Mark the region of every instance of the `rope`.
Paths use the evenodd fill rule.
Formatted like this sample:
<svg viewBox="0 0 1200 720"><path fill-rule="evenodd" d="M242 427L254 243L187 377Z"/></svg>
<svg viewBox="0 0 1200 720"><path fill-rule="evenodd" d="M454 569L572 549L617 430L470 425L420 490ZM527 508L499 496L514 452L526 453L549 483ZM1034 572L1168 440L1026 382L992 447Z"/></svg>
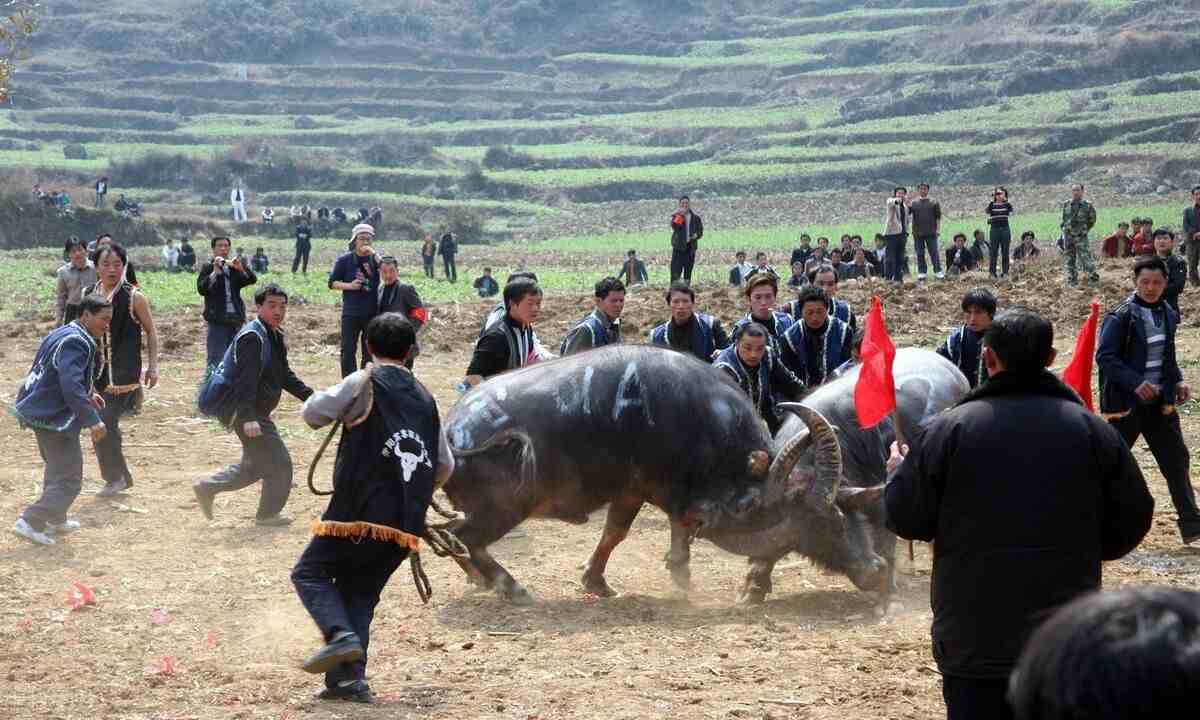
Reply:
<svg viewBox="0 0 1200 720"><path fill-rule="evenodd" d="M321 491L316 488L314 480L315 471L323 455L336 433L341 427L341 421L339 418L332 426L330 431L322 443L315 455L310 465L307 476L307 481L308 487L312 493L317 496L328 496L333 494L334 490L325 491Z"/></svg>

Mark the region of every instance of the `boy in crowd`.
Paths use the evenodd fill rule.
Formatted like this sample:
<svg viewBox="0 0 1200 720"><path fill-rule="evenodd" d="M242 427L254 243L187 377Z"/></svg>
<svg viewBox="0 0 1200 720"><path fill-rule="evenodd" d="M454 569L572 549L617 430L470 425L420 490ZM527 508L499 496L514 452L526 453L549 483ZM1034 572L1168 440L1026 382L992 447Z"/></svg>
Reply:
<svg viewBox="0 0 1200 720"><path fill-rule="evenodd" d="M952 331L945 342L937 348L937 353L954 363L966 377L971 388L987 382L988 376L982 353L984 334L991 325L997 309L996 297L988 289L976 288L963 295L961 306L965 323Z"/></svg>
<svg viewBox="0 0 1200 720"><path fill-rule="evenodd" d="M806 233L800 235L799 246L792 251L789 263L794 264L799 261L803 266L806 265L813 251L811 244L811 236Z"/></svg>
<svg viewBox="0 0 1200 720"><path fill-rule="evenodd" d="M1178 515L1178 526L1185 545L1200 540L1200 514L1190 480L1190 454L1185 443L1176 406L1191 399L1191 388L1184 380L1178 363L1175 341L1180 316L1163 298L1169 279L1169 270L1161 257L1138 258L1133 269L1135 292L1107 315L1100 330L1096 358L1100 373L1100 412L1119 432L1130 448L1140 436L1144 437L1168 485L1172 501Z"/></svg>
<svg viewBox="0 0 1200 720"><path fill-rule="evenodd" d="M360 343L363 351L362 366L368 361L365 345L365 326L377 313L378 305L377 290L380 284L379 271L380 259L371 246L376 232L371 225L360 223L352 229L352 246L349 252L339 256L328 278L329 289L342 291L340 361L342 377L346 377L358 369L359 363L357 355Z"/></svg>
<svg viewBox="0 0 1200 720"><path fill-rule="evenodd" d="M245 488L261 479L263 483L255 524L270 527L289 525L292 519L282 513L292 487L293 467L291 457L271 417L285 390L301 401L306 400L313 392L291 369L287 355L288 350L282 328L288 309L288 294L275 283L267 283L256 294L257 318L242 327L221 361L231 374L237 405L230 423L242 446L241 462L228 466L208 479L195 482L193 489L202 512L207 519L213 520L213 502L216 494Z"/></svg>
<svg viewBox="0 0 1200 720"><path fill-rule="evenodd" d="M839 274L843 265L843 254L841 249L835 248L830 253L830 257L829 266L833 268L836 274Z"/></svg>
<svg viewBox="0 0 1200 720"><path fill-rule="evenodd" d="M740 286L746 282L752 272L754 267L745 260L747 256L745 251L738 251L735 255L735 265L730 269L728 277L728 284L732 287Z"/></svg>
<svg viewBox="0 0 1200 720"><path fill-rule="evenodd" d="M263 247L259 246L251 259L250 263L252 271L256 273L267 273L269 270L269 258L265 253Z"/></svg>
<svg viewBox="0 0 1200 720"><path fill-rule="evenodd" d="M729 346L729 340L718 319L710 315L695 312L695 293L686 282L676 280L667 291L665 298L672 314L668 321L652 329L649 340L653 344L692 354L703 361L711 363L718 352Z"/></svg>
<svg viewBox="0 0 1200 720"><path fill-rule="evenodd" d="M830 378L833 371L850 359L853 330L842 320L830 316L828 306L830 299L822 288L816 285L802 289L795 303L801 314L800 319L785 333L780 342L781 352L779 360L809 388L815 388Z"/></svg>
<svg viewBox="0 0 1200 720"><path fill-rule="evenodd" d="M77 236L71 236L66 243L64 249L69 260L56 272L56 326L63 326L79 317L82 299L86 290L94 286L98 280L94 264L88 259L85 246Z"/></svg>
<svg viewBox="0 0 1200 720"><path fill-rule="evenodd" d="M1162 298L1178 312L1180 312L1179 297L1186 286L1187 280L1187 263L1182 257L1175 253L1175 236L1169 228L1163 227L1154 231L1153 238L1156 256L1162 259L1168 268L1168 282Z"/></svg>
<svg viewBox="0 0 1200 720"><path fill-rule="evenodd" d="M787 282L787 287L797 289L808 284L808 279L805 274L803 264L799 262L794 262L791 268L792 272Z"/></svg>
<svg viewBox="0 0 1200 720"><path fill-rule="evenodd" d="M769 334L769 344L777 357L779 352L778 341L796 321L789 314L776 310L778 290L778 281L774 273L763 273L752 276L746 285L744 292L749 302L749 313L733 326L732 337L735 343L743 328L754 322L763 326Z"/></svg>
<svg viewBox="0 0 1200 720"><path fill-rule="evenodd" d="M473 282L473 287L481 298L485 298L492 297L499 293L499 287L492 275L492 267L484 267L482 275Z"/></svg>
<svg viewBox="0 0 1200 720"><path fill-rule="evenodd" d="M295 231L295 248L292 266L292 273L295 274L299 268L303 274L307 275L307 267L312 247L312 228L308 223L301 219Z"/></svg>
<svg viewBox="0 0 1200 720"><path fill-rule="evenodd" d="M751 276L761 273L769 273L777 276L777 274L773 267L770 266L768 262L768 257L766 253L761 251L756 253L755 260L755 265L752 269L749 274Z"/></svg>
<svg viewBox="0 0 1200 720"><path fill-rule="evenodd" d="M874 275L878 276L882 276L886 254L886 240L881 233L876 233L873 239L874 249L867 251L867 260L872 266Z"/></svg>
<svg viewBox="0 0 1200 720"><path fill-rule="evenodd" d="M973 237L971 251L974 257L974 263L975 267L981 267L984 258L989 256L991 251L991 246L982 229L977 228L973 233Z"/></svg>
<svg viewBox="0 0 1200 720"><path fill-rule="evenodd" d="M380 264L380 287L378 293L378 314L395 313L407 319L418 333L428 321L429 316L414 286L399 282L398 260L391 255L382 257ZM406 366L411 371L414 358L419 354L419 348L415 343Z"/></svg>
<svg viewBox="0 0 1200 720"><path fill-rule="evenodd" d="M813 251L805 265L805 274L810 275L814 269L829 262L829 255L827 251L824 247L818 246Z"/></svg>
<svg viewBox="0 0 1200 720"><path fill-rule="evenodd" d="M79 521L67 518L67 512L82 488L83 462L80 433L87 428L94 444L101 441L107 432L98 412L104 402L93 386L96 368L99 362L97 341L105 335L112 320L112 305L106 298L94 294L84 296L77 305L79 317L51 332L41 344L25 381L18 391L12 411L23 428L33 428L44 467L42 495L24 511L12 530L19 536L40 545L55 545L55 536L72 532L80 527Z"/></svg>
<svg viewBox="0 0 1200 720"><path fill-rule="evenodd" d="M241 293L242 289L258 282L254 271L244 266L240 258L229 259L231 242L228 237L216 236L211 241L213 258L199 269L197 281L197 293L204 298L203 316L207 324L206 353L206 367L212 367L219 363L232 340L245 322L245 308Z"/></svg>
<svg viewBox="0 0 1200 720"><path fill-rule="evenodd" d="M1123 221L1118 224L1117 229L1115 233L1104 238L1102 245L1102 251L1105 257L1112 258L1123 257L1129 257L1133 255L1132 240L1128 235L1129 227L1129 223Z"/></svg>
<svg viewBox="0 0 1200 720"><path fill-rule="evenodd" d="M839 283L839 276L830 265L824 265L815 269L812 275L812 285L821 288L828 300L828 314L845 322L852 332L858 328L855 314L847 302L837 298ZM802 308L800 303L798 299L783 306L782 311L797 321L802 320Z"/></svg>
<svg viewBox="0 0 1200 720"><path fill-rule="evenodd" d="M570 355L611 344L621 343L620 328L620 317L625 300L625 285L613 277L608 277L596 282L594 289L594 310L571 329L563 339L560 349L560 356Z"/></svg>
<svg viewBox="0 0 1200 720"><path fill-rule="evenodd" d="M1014 261L1028 261L1037 258L1040 254L1040 249L1035 245L1036 239L1035 233L1031 230L1027 230L1022 233L1020 244L1013 253L1013 257Z"/></svg>
<svg viewBox="0 0 1200 720"><path fill-rule="evenodd" d="M356 372L328 390L315 393L304 403L303 417L313 430L343 421L334 469L333 494L320 520L314 524L312 538L290 574L298 595L327 643L302 666L309 673L324 673L325 687L317 698L371 703L373 699L365 674L373 613L387 581L419 543L432 494L451 474L455 463L439 419L437 403L406 367L416 346L416 331L407 320L395 314L380 314L367 325L366 335L373 366Z"/></svg>
<svg viewBox="0 0 1200 720"><path fill-rule="evenodd" d="M474 386L495 375L550 358L538 342L532 326L540 315L543 293L535 281L524 276L507 283L503 291L504 314L499 321L487 325L477 343L466 372L465 385Z"/></svg>
<svg viewBox="0 0 1200 720"><path fill-rule="evenodd" d="M800 400L805 390L804 383L779 361L777 354L771 350L771 338L769 330L757 322L750 322L740 329L733 344L721 352L714 363L715 367L726 373L748 396L767 425L772 435L780 429L781 421L776 411L776 393L790 400Z"/></svg>
<svg viewBox="0 0 1200 720"><path fill-rule="evenodd" d="M839 272L839 280L867 279L873 276L872 267L868 264L864 249L859 247L854 250L853 262L849 263L843 263Z"/></svg>
<svg viewBox="0 0 1200 720"><path fill-rule="evenodd" d="M946 251L946 270L951 275L959 275L973 269L976 265L976 255L966 247L966 235L960 232L955 234L953 238L953 246Z"/></svg>
<svg viewBox="0 0 1200 720"><path fill-rule="evenodd" d="M642 285L648 283L648 274L644 262L637 258L637 253L636 249L630 249L627 253L627 257L617 278L618 280L622 280L632 286Z"/></svg>

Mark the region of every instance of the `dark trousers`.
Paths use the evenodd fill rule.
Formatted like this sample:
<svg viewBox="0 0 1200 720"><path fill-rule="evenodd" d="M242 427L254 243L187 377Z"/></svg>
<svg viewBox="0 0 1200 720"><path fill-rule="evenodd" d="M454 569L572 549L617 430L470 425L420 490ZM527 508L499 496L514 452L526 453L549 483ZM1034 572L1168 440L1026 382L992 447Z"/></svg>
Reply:
<svg viewBox="0 0 1200 720"><path fill-rule="evenodd" d="M991 678L981 679L952 676L943 676L943 696L947 710L947 720L1012 720L1014 716L1007 700L1008 678Z"/></svg>
<svg viewBox="0 0 1200 720"><path fill-rule="evenodd" d="M206 367L212 367L217 365L221 362L226 351L239 330L239 325L216 322L209 322L207 326L206 349Z"/></svg>
<svg viewBox="0 0 1200 720"><path fill-rule="evenodd" d="M344 663L326 674L325 681L327 687L334 688L338 683L364 679L371 622L382 591L391 576L408 555L408 550L398 544L367 539L357 543L348 539L317 536L312 539L293 568L291 578L302 603L328 642L338 633L348 631L357 634L364 649L363 659L352 663Z"/></svg>
<svg viewBox="0 0 1200 720"><path fill-rule="evenodd" d="M907 250L907 235L903 234L885 235L886 247L884 269L884 278L898 282L902 281L905 258Z"/></svg>
<svg viewBox="0 0 1200 720"><path fill-rule="evenodd" d="M255 438L246 437L241 419L234 421L234 430L242 445L242 456L240 462L229 466L219 471L210 478L197 483L198 491L214 495L223 492L239 490L262 480L262 488L256 517L260 519L274 516L282 511L290 494L293 476L292 460L274 422L268 418L257 418L262 434Z"/></svg>
<svg viewBox="0 0 1200 720"><path fill-rule="evenodd" d="M302 273L307 274L307 267L311 250L311 242L297 242L295 249L294 259L292 263L292 274L296 273L298 269L302 267Z"/></svg>
<svg viewBox="0 0 1200 720"><path fill-rule="evenodd" d="M696 253L694 249L680 251L672 249L671 259L671 283L681 278L685 281L690 284L695 261Z"/></svg>
<svg viewBox="0 0 1200 720"><path fill-rule="evenodd" d="M1190 239L1186 239L1186 250L1189 281L1193 286L1200 285L1200 271L1198 271L1198 263L1200 263L1200 240Z"/></svg>
<svg viewBox="0 0 1200 720"><path fill-rule="evenodd" d="M111 485L124 479L129 487L133 486L133 479L123 452L123 438L120 426L121 417L125 414L131 412L136 408L141 390L114 396L106 392L102 395L106 406L98 412L106 428L106 436L94 445L102 477L106 485Z"/></svg>
<svg viewBox="0 0 1200 720"><path fill-rule="evenodd" d="M366 328L371 319L370 317L360 317L342 316L341 321L340 362L342 377L346 377L365 366L369 359L369 353L366 343ZM362 353L361 366L355 355L360 348Z"/></svg>
<svg viewBox="0 0 1200 720"><path fill-rule="evenodd" d="M35 530L44 531L47 523L62 524L67 518L67 511L80 493L82 484L83 461L79 430L60 432L41 429L34 429L40 454L45 464L42 493L36 502L26 508L22 516Z"/></svg>
<svg viewBox="0 0 1200 720"><path fill-rule="evenodd" d="M915 236L915 250L917 257L918 273L924 276L927 272L925 253L928 252L931 264L935 273L941 273L941 261L938 249L938 240L937 235L930 235L926 236Z"/></svg>
<svg viewBox="0 0 1200 720"><path fill-rule="evenodd" d="M452 282L456 282L457 278L455 259L454 255L443 255L443 261L446 278Z"/></svg>
<svg viewBox="0 0 1200 720"><path fill-rule="evenodd" d="M422 255L423 266L425 275L429 278L434 278L434 272L435 260L434 256L428 256Z"/></svg>
<svg viewBox="0 0 1200 720"><path fill-rule="evenodd" d="M1173 504L1179 517L1178 523L1182 531L1200 531L1200 510L1197 506L1194 490L1190 482L1189 452L1183 439L1178 412L1163 416L1160 405L1140 405L1128 415L1112 422L1130 448L1140 436L1144 437L1168 485Z"/></svg>
<svg viewBox="0 0 1200 720"><path fill-rule="evenodd" d="M64 324L69 323L80 317L81 313L79 304L67 304L64 308Z"/></svg>
<svg viewBox="0 0 1200 720"><path fill-rule="evenodd" d="M997 259L1002 253L1002 274L1006 276L1009 272L1010 260L1011 231L1008 226L997 226L993 225L990 230L989 240L990 246L990 256L989 271L992 278L997 276Z"/></svg>

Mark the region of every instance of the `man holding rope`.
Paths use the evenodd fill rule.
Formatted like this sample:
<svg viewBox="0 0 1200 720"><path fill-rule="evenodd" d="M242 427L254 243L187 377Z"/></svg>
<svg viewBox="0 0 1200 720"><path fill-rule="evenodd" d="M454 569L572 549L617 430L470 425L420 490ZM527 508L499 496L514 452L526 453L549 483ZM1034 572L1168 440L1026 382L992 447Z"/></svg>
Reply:
<svg viewBox="0 0 1200 720"><path fill-rule="evenodd" d="M440 422L436 401L405 366L417 343L414 326L398 313L386 313L373 318L366 328L366 341L375 364L354 373L326 391L316 393L305 403L303 417L314 430L335 423L344 425L335 461L332 497L323 517L313 525L314 536L290 574L299 596L323 635L326 645L303 664L307 673L325 673L325 689L316 697L367 703L374 701L365 677L370 624L381 593L395 570L418 548L419 538L425 531L425 515L434 491L450 476L455 464Z"/></svg>

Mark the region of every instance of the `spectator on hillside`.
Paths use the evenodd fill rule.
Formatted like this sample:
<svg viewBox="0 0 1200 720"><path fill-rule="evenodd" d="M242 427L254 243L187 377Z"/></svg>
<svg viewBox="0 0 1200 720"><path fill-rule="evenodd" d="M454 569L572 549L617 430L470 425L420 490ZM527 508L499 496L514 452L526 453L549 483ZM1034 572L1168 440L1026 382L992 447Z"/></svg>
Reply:
<svg viewBox="0 0 1200 720"><path fill-rule="evenodd" d="M917 280L922 282L927 276L926 251L929 256L929 262L933 267L934 275L939 279L944 278L938 247L938 238L942 213L939 202L929 198L929 185L921 182L918 187L918 198L911 203L910 210L918 269Z"/></svg>
<svg viewBox="0 0 1200 720"><path fill-rule="evenodd" d="M358 211L358 223L368 223L370 216L370 210L365 207L361 207Z"/></svg>
<svg viewBox="0 0 1200 720"><path fill-rule="evenodd" d="M312 230L308 223L302 221L296 228L295 236L296 240L294 256L292 264L292 273L295 274L297 269L301 269L303 274L307 275L307 267L312 247L311 239L312 237Z"/></svg>
<svg viewBox="0 0 1200 720"><path fill-rule="evenodd" d="M179 252L175 245L174 240L167 239L161 252L162 261L164 270L172 273L179 272L178 261Z"/></svg>
<svg viewBox="0 0 1200 720"><path fill-rule="evenodd" d="M1163 227L1155 230L1153 239L1157 257L1161 258L1168 268L1167 285L1162 298L1178 312L1180 312L1179 297L1186 286L1187 280L1187 265L1185 260L1175 252L1175 236L1169 228Z"/></svg>
<svg viewBox="0 0 1200 720"><path fill-rule="evenodd" d="M437 244L433 239L431 235L427 233L424 239L421 250L421 255L424 272L427 278L434 279L434 272L435 260L437 252Z"/></svg>
<svg viewBox="0 0 1200 720"><path fill-rule="evenodd" d="M840 277L841 269L843 265L843 251L839 248L834 248L830 253L829 264Z"/></svg>
<svg viewBox="0 0 1200 720"><path fill-rule="evenodd" d="M251 269L256 273L267 273L269 270L269 261L268 257L265 253L263 247L259 246L254 256L250 260Z"/></svg>
<svg viewBox="0 0 1200 720"><path fill-rule="evenodd" d="M678 209L671 217L670 225L672 230L671 247L671 282L681 278L690 284L698 247L698 241L702 238L704 230L701 218L690 209L690 199L686 196L680 196Z"/></svg>
<svg viewBox="0 0 1200 720"><path fill-rule="evenodd" d="M79 317L82 299L87 290L97 283L97 273L94 265L88 258L85 245L77 236L71 236L65 244L65 251L69 260L56 272L56 326L61 326L74 320Z"/></svg>
<svg viewBox="0 0 1200 720"><path fill-rule="evenodd" d="M799 247L793 249L790 257L789 264L794 264L799 261L805 267L813 251L810 234L805 233L800 235L799 243Z"/></svg>
<svg viewBox="0 0 1200 720"><path fill-rule="evenodd" d="M809 283L808 277L805 273L804 266L801 262L797 261L792 264L791 269L791 274L788 279L787 284L788 288L797 289Z"/></svg>
<svg viewBox="0 0 1200 720"><path fill-rule="evenodd" d="M825 248L821 246L817 246L814 250L805 264L805 274L810 275L817 268L828 263L829 259L828 253Z"/></svg>
<svg viewBox="0 0 1200 720"><path fill-rule="evenodd" d="M195 272L196 255L195 251L186 236L182 241L179 249L178 264L181 269L190 272Z"/></svg>
<svg viewBox="0 0 1200 720"><path fill-rule="evenodd" d="M230 199L234 223L247 221L245 194L239 182L230 192Z"/></svg>
<svg viewBox="0 0 1200 720"><path fill-rule="evenodd" d="M479 297L484 298L492 297L498 294L499 290L499 285L492 276L492 267L483 267L483 275L476 279L473 283L473 287L477 290Z"/></svg>
<svg viewBox="0 0 1200 720"><path fill-rule="evenodd" d="M1032 260L1036 258L1040 255L1040 249L1037 247L1035 233L1031 230L1026 230L1021 237L1021 243L1013 253L1013 260L1019 262Z"/></svg>
<svg viewBox="0 0 1200 720"><path fill-rule="evenodd" d="M1200 184L1192 188L1193 205L1185 209L1183 219L1183 230L1181 241L1186 252L1189 276L1189 280L1193 286L1200 285L1200 272L1197 267L1200 262Z"/></svg>
<svg viewBox="0 0 1200 720"><path fill-rule="evenodd" d="M61 212L68 213L71 211L71 199L69 195L66 191L58 191L56 194L56 203Z"/></svg>
<svg viewBox="0 0 1200 720"><path fill-rule="evenodd" d="M318 221L329 221L330 217L330 209L326 206L320 206L317 211L317 217Z"/></svg>
<svg viewBox="0 0 1200 720"><path fill-rule="evenodd" d="M40 184L35 184L32 189L32 194L36 200L40 201L44 201L46 194L41 188Z"/></svg>
<svg viewBox="0 0 1200 720"><path fill-rule="evenodd" d="M750 272L751 276L761 273L769 273L777 277L779 276L774 269L768 262L768 257L766 253L761 251L756 253L754 266Z"/></svg>
<svg viewBox="0 0 1200 720"><path fill-rule="evenodd" d="M982 266L984 259L989 257L991 251L989 241L985 239L984 231L980 229L975 229L973 235L973 239L971 247L971 251L974 257L974 265L978 267Z"/></svg>
<svg viewBox="0 0 1200 720"><path fill-rule="evenodd" d="M457 279L457 274L455 260L458 248L457 241L453 232L447 231L441 238L439 243L438 252L442 256L446 278L452 283L456 283Z"/></svg>
<svg viewBox="0 0 1200 720"><path fill-rule="evenodd" d="M1151 256L1155 254L1153 240L1153 221L1149 218L1141 218L1141 224L1132 242L1134 256Z"/></svg>
<svg viewBox="0 0 1200 720"><path fill-rule="evenodd" d="M985 213L990 230L989 245L990 249L989 262L989 273L992 278L1007 276L1010 264L1011 231L1008 219L1014 214L1014 209L1009 199L1007 188L1000 186L994 189L991 200L985 208ZM1000 275L997 274L998 262L1001 258Z"/></svg>
<svg viewBox="0 0 1200 720"><path fill-rule="evenodd" d="M1102 251L1105 257L1112 258L1123 257L1129 257L1133 255L1132 238L1128 236L1129 223L1123 221L1118 224L1117 229L1115 233L1104 238L1102 246Z"/></svg>
<svg viewBox="0 0 1200 720"><path fill-rule="evenodd" d="M960 232L955 234L953 238L953 246L946 250L946 271L953 276L968 272L976 267L977 261L976 255L966 247L966 235Z"/></svg>
<svg viewBox="0 0 1200 720"><path fill-rule="evenodd" d="M108 191L109 179L107 176L103 176L94 184L95 200L95 208L102 208Z"/></svg>
<svg viewBox="0 0 1200 720"><path fill-rule="evenodd" d="M261 217L263 224L273 224L274 216L275 214L272 208L266 207L261 212Z"/></svg>
<svg viewBox="0 0 1200 720"><path fill-rule="evenodd" d="M730 270L728 276L728 284L732 287L736 287L741 285L746 282L754 268L754 267L745 260L747 256L745 252L739 250L735 255L735 264Z"/></svg>
<svg viewBox="0 0 1200 720"><path fill-rule="evenodd" d="M617 278L627 283L632 287L648 283L648 274L644 262L637 258L636 249L630 249L627 253L627 257Z"/></svg>
<svg viewBox="0 0 1200 720"><path fill-rule="evenodd" d="M910 218L909 202L906 188L901 186L894 189L892 197L888 198L885 205L886 210L883 234L885 238L886 255L884 265L884 279L901 282L903 278L902 258L906 255Z"/></svg>
<svg viewBox="0 0 1200 720"><path fill-rule="evenodd" d="M872 268L867 261L865 252L861 247L855 248L853 262L849 263L842 262L839 277L842 280L865 279L873 276Z"/></svg>
<svg viewBox="0 0 1200 720"><path fill-rule="evenodd" d="M331 214L335 224L343 224L348 221L348 217L343 208L339 207L335 207Z"/></svg>

